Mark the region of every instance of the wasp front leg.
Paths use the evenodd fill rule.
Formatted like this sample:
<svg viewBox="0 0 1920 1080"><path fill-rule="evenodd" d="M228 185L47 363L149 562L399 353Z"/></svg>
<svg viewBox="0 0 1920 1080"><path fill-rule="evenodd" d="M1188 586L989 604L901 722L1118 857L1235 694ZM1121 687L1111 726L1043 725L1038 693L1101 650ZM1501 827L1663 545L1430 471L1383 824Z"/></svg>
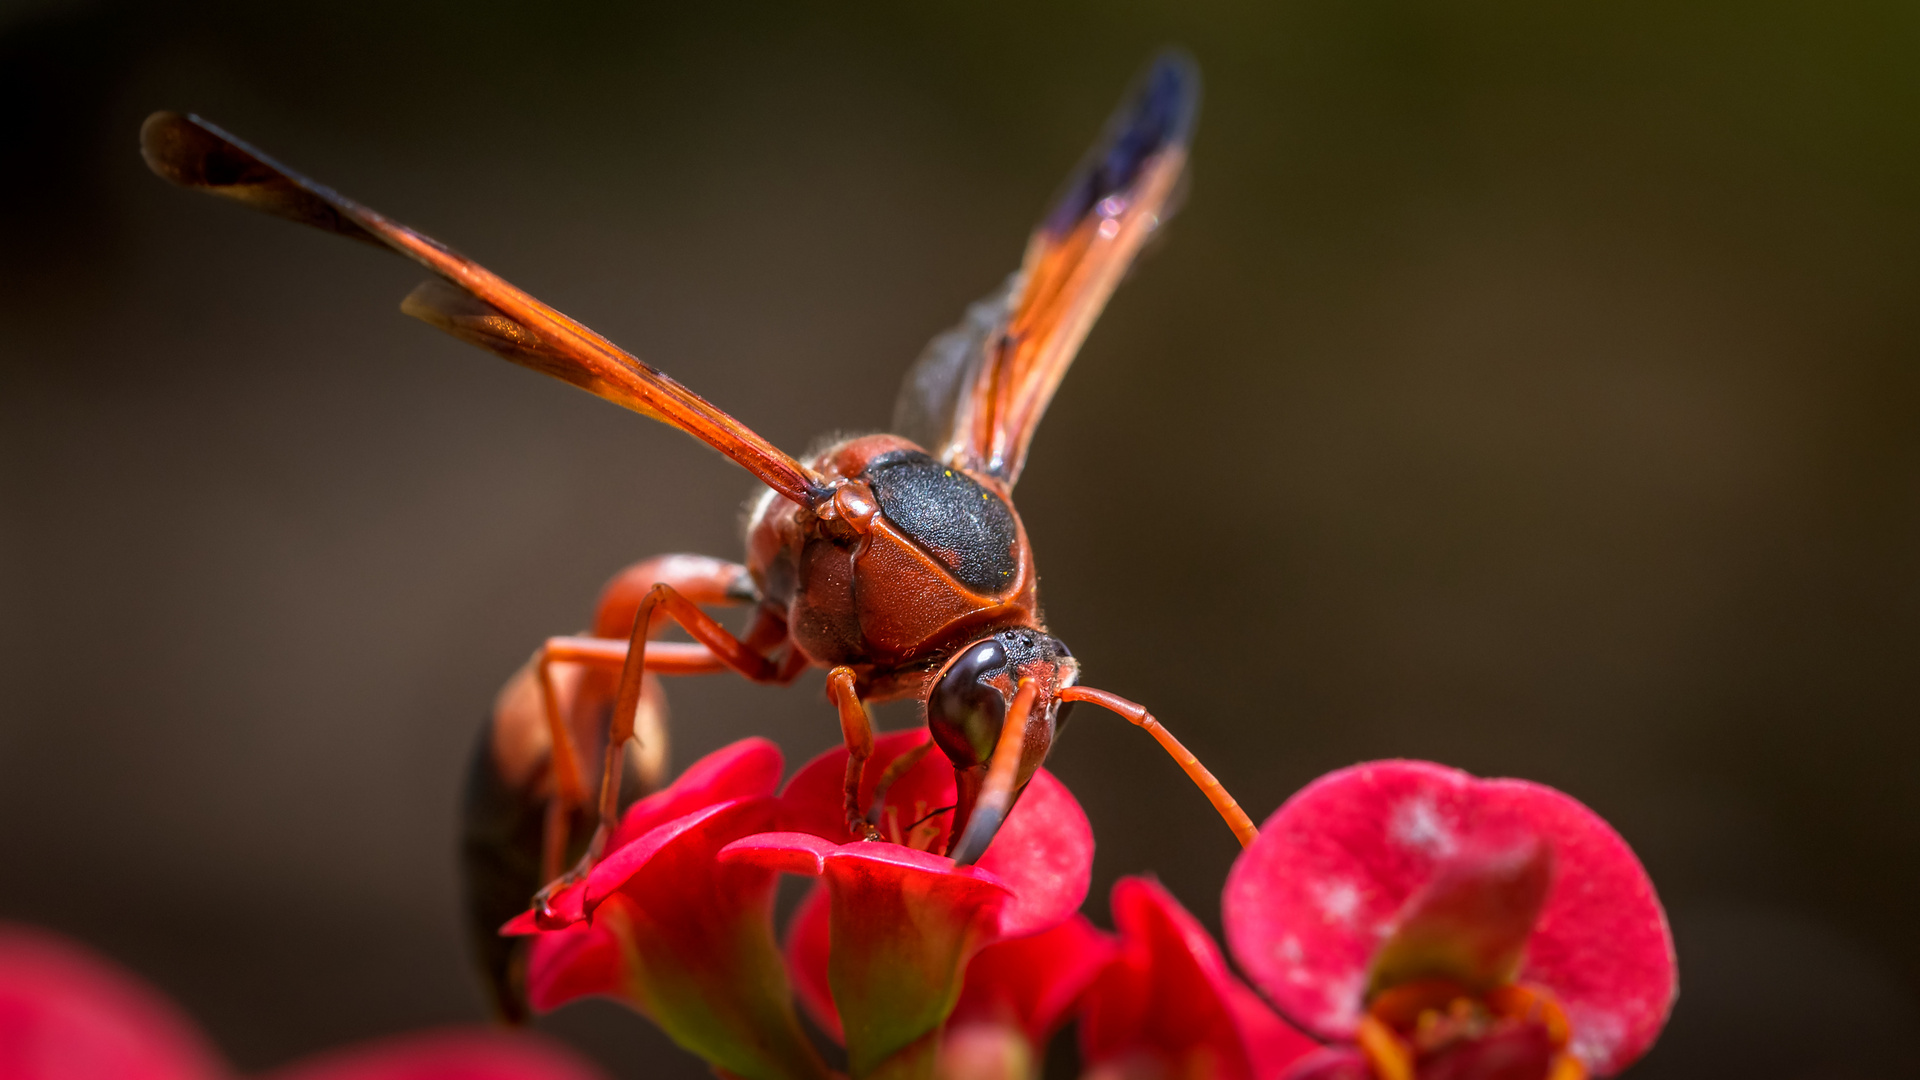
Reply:
<svg viewBox="0 0 1920 1080"><path fill-rule="evenodd" d="M864 811L860 797L866 765L872 754L874 745L871 717L858 694L855 674L852 668L842 665L832 669L827 676L827 694L838 710L844 741L849 755L845 778L845 811L847 827L851 834L866 840L882 839L882 834Z"/></svg>

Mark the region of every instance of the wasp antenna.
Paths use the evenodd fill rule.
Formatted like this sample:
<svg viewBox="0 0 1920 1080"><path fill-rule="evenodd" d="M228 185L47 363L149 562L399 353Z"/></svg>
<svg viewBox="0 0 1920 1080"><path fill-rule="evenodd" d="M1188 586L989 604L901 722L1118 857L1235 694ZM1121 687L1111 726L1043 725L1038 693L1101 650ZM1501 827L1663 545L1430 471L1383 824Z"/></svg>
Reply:
<svg viewBox="0 0 1920 1080"><path fill-rule="evenodd" d="M1063 689L1059 694L1061 701L1081 701L1096 705L1121 716L1147 731L1167 752L1209 800L1243 847L1249 846L1259 833L1249 817L1213 774L1142 706L1106 691L1080 686Z"/></svg>
<svg viewBox="0 0 1920 1080"><path fill-rule="evenodd" d="M980 795L951 854L956 863L969 866L981 857L1007 816L1012 804L1019 765L1024 747L1027 722L1038 693L1038 683L1029 677L1021 680L1009 708L993 753Z"/></svg>

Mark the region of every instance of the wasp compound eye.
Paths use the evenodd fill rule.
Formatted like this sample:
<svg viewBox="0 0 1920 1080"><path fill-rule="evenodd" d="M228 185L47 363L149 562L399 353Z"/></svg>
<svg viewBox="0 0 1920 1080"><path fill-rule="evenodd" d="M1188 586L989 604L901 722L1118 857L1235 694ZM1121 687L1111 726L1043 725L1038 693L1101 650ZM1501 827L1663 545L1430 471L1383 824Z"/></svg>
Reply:
<svg viewBox="0 0 1920 1080"><path fill-rule="evenodd" d="M966 768L986 763L992 754L1006 716L1009 701L1002 691L988 681L1006 670L1009 658L1001 642L990 637L972 644L951 663L928 698L928 721L934 740L957 767Z"/></svg>

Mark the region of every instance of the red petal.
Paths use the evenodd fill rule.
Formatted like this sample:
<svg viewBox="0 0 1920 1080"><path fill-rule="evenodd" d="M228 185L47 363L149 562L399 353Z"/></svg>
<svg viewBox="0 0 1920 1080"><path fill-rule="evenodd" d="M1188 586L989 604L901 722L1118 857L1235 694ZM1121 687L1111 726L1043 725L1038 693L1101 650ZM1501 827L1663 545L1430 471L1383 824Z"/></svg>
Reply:
<svg viewBox="0 0 1920 1080"><path fill-rule="evenodd" d="M1501 1026L1478 1038L1467 1040L1422 1059L1418 1071L1419 1080L1540 1080L1549 1076L1555 1054L1548 1031L1539 1023L1515 1023Z"/></svg>
<svg viewBox="0 0 1920 1080"><path fill-rule="evenodd" d="M983 949L967 967L962 993L950 1023L996 1023L1012 1025L1024 1033L1034 1048L1042 1047L1092 982L1120 952L1115 937L1097 929L1082 915L1078 915L1041 934L996 943Z"/></svg>
<svg viewBox="0 0 1920 1080"><path fill-rule="evenodd" d="M107 961L51 933L27 927L0 925L0 1076L12 1080L210 1080L228 1073L189 1019L149 987Z"/></svg>
<svg viewBox="0 0 1920 1080"><path fill-rule="evenodd" d="M939 1030L954 1006L967 960L996 934L1001 910L1012 897L1006 886L978 867L957 867L948 859L890 843L862 842L824 849L821 838L796 832L753 836L726 848L722 860L823 875L827 887L830 949L826 977L843 1028L852 1076L862 1078L881 1068L930 1068Z"/></svg>
<svg viewBox="0 0 1920 1080"><path fill-rule="evenodd" d="M1603 820L1567 795L1523 780L1479 781L1465 773L1425 762L1389 761L1358 765L1321 777L1284 804L1234 866L1223 898L1229 945L1253 981L1287 1013L1321 1035L1338 1039L1352 1034L1363 1003L1369 967L1382 940L1394 929L1409 898L1433 877L1438 867L1480 838L1534 835L1552 847L1558 869L1529 943L1518 980L1542 985L1559 999L1573 1025L1573 1049L1597 1076L1615 1072L1645 1051L1662 1027L1676 987L1671 939L1652 884L1626 844Z"/></svg>
<svg viewBox="0 0 1920 1080"><path fill-rule="evenodd" d="M943 1032L941 1048L934 1073L945 1080L1032 1080L1041 1073L1036 1047L1016 1028L994 1024L967 1024L953 1023Z"/></svg>
<svg viewBox="0 0 1920 1080"><path fill-rule="evenodd" d="M772 800L763 797L742 799L705 806L657 826L608 853L590 872L582 888L584 913L589 915L608 897L626 888L629 882L657 858L682 846L706 850L708 857L752 827L742 823L749 816L754 824L773 822L776 810ZM573 901L575 889L567 889L556 895L551 905L558 910L563 899Z"/></svg>
<svg viewBox="0 0 1920 1080"><path fill-rule="evenodd" d="M766 832L747 836L729 845L719 856L726 861L739 861L759 866L770 871L814 877L824 874L827 858L839 849L839 845L809 833L785 832Z"/></svg>
<svg viewBox="0 0 1920 1080"><path fill-rule="evenodd" d="M845 824L844 781L848 753L842 746L813 758L790 779L780 796L783 807L782 828L818 835L837 844L855 841ZM881 827L893 825L903 830L929 812L953 804L952 768L946 758L935 748L891 786L884 806L894 814L890 820L883 811ZM879 735L864 773L862 806L870 805L876 781L895 758L930 740L927 730L922 728ZM935 819L941 825L933 850L943 850L949 823L947 814Z"/></svg>
<svg viewBox="0 0 1920 1080"><path fill-rule="evenodd" d="M451 1030L442 1032L405 1036L325 1054L269 1074L265 1080L601 1080L603 1073L558 1044L528 1034L474 1030Z"/></svg>
<svg viewBox="0 0 1920 1080"><path fill-rule="evenodd" d="M1089 891L1094 847L1092 828L1082 808L1066 786L1044 769L1037 771L977 866L995 875L1013 891L1015 899L1003 912L999 935L1010 938L1029 935L1059 924L1081 908Z"/></svg>
<svg viewBox="0 0 1920 1080"><path fill-rule="evenodd" d="M863 1077L895 1058L930 1053L937 1033L955 1004L966 964L979 947L991 939L1009 890L978 869L953 867L949 861L924 854L891 845L870 844L841 850L828 860L826 878L830 891L832 947L828 978L843 1025L852 1076Z"/></svg>
<svg viewBox="0 0 1920 1080"><path fill-rule="evenodd" d="M543 934L533 942L527 981L527 1002L536 1012L549 1012L572 1001L591 996L603 996L625 999L634 993L628 982L629 961L624 946L613 930L614 921L604 920L597 924L578 924L562 930Z"/></svg>
<svg viewBox="0 0 1920 1080"><path fill-rule="evenodd" d="M1463 842L1462 850L1440 861L1432 877L1408 900L1396 918L1397 925L1374 953L1367 995L1421 978L1447 978L1476 993L1513 982L1553 881L1553 849L1537 836L1523 835L1512 839L1480 841L1479 837Z"/></svg>
<svg viewBox="0 0 1920 1080"><path fill-rule="evenodd" d="M796 994L807 1014L837 1043L844 1044L844 1035L829 983L830 931L830 899L827 887L823 884L812 888L789 924L784 952Z"/></svg>
<svg viewBox="0 0 1920 1080"><path fill-rule="evenodd" d="M502 925L499 932L504 936L525 936L541 933L545 929L539 924L538 913L532 909L521 913Z"/></svg>
<svg viewBox="0 0 1920 1080"><path fill-rule="evenodd" d="M1306 1055L1298 1060L1285 1071L1282 1080L1376 1080L1371 1066L1360 1051L1350 1046L1327 1046Z"/></svg>
<svg viewBox="0 0 1920 1080"><path fill-rule="evenodd" d="M1093 834L1083 809L1064 785L1043 769L1035 775L979 865L1010 887L1016 900L1004 909L1000 934L1011 937L1035 933L1057 924L1077 910L1088 894L1093 854ZM783 828L806 832L838 844L854 842L845 825L844 800L845 748L835 749L816 757L792 777L782 795ZM951 764L936 750L928 753L888 790L881 824L904 830L930 812L955 802ZM924 728L879 736L865 772L864 801L870 805L874 783L893 760L930 739ZM932 851L944 851L951 815L942 815L931 845Z"/></svg>
<svg viewBox="0 0 1920 1080"><path fill-rule="evenodd" d="M778 810L773 799L757 796L709 806L660 825L608 856L591 874L585 887L598 904L591 926L605 937L582 937L575 930L543 935L535 942L529 970L530 995L548 1008L578 993L614 993L652 1019L679 1044L729 1072L748 1077L824 1077L825 1070L797 1025L771 923L774 873L750 863L719 859L720 851L735 840L771 827Z"/></svg>
<svg viewBox="0 0 1920 1080"><path fill-rule="evenodd" d="M754 737L737 741L696 761L669 786L632 804L626 811L607 849L610 853L661 824L713 804L745 798L771 796L778 787L784 760L776 744L763 738Z"/></svg>
<svg viewBox="0 0 1920 1080"><path fill-rule="evenodd" d="M1078 915L1041 934L985 946L967 966L960 998L949 1020L949 1029L972 1022L1011 1025L1034 1047L1043 1047L1093 980L1118 953L1117 939L1093 926L1083 915ZM844 1041L828 978L830 943L828 894L824 885L810 892L789 924L785 952L796 992L807 1012L836 1042Z"/></svg>
<svg viewBox="0 0 1920 1080"><path fill-rule="evenodd" d="M574 882L554 890L543 903L536 906L530 913L535 929L546 931L559 930L584 921L588 916L587 902L589 897L588 882ZM520 919L509 920L508 926L520 925Z"/></svg>
<svg viewBox="0 0 1920 1080"><path fill-rule="evenodd" d="M1172 1076L1203 1075L1224 1080L1270 1080L1316 1044L1287 1025L1229 972L1221 954L1205 930L1156 881L1127 877L1116 884L1111 907L1123 941L1121 956L1097 979L1087 996L1080 1027L1083 1058L1092 1066L1145 1059Z"/></svg>
<svg viewBox="0 0 1920 1080"><path fill-rule="evenodd" d="M650 858L655 850L694 823L696 814L709 813L718 805L771 796L778 784L784 761L776 744L758 737L738 741L698 760L670 785L630 806L607 844L606 854L593 868L587 880L559 888L547 898L546 907L522 914L501 927L508 936L558 930L587 919L596 905Z"/></svg>

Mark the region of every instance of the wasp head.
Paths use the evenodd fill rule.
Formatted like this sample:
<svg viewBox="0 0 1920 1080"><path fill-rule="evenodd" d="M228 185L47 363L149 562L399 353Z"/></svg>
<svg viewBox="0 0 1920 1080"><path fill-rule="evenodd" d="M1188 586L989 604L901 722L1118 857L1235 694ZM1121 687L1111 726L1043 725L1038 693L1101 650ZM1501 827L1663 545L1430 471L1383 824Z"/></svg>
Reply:
<svg viewBox="0 0 1920 1080"><path fill-rule="evenodd" d="M950 853L959 862L970 863L982 854L1015 798L1045 759L1072 703L1060 702L1059 692L1077 681L1080 667L1066 646L1056 638L1032 627L1013 627L976 640L954 654L936 676L926 702L928 725L934 741L955 766L957 793ZM982 797L992 759L1004 733L1020 738L1020 755L1008 791ZM1035 690L1020 733L1005 731L1021 683L1030 682ZM980 821L973 821L976 804L981 805Z"/></svg>

